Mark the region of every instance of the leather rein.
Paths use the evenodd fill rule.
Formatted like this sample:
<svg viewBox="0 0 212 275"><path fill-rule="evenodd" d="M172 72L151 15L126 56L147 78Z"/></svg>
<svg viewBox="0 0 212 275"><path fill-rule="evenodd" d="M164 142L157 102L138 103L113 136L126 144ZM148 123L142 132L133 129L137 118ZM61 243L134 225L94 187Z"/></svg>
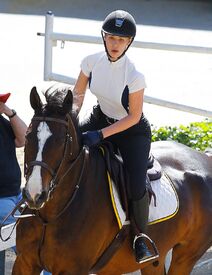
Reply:
<svg viewBox="0 0 212 275"><path fill-rule="evenodd" d="M9 240L14 230L19 219L35 216L39 217L45 227L47 224L55 222L69 207L75 198L80 186L81 181L84 173L86 161L88 153L85 147L82 148L75 159L71 162L69 167L62 177L58 180L59 173L63 167L64 163L67 161L67 157L73 154L72 149L70 153L68 144L72 142L72 136L68 133L65 135L67 136L66 141L64 153L63 157L57 170L52 169L48 164L42 161L31 161L27 167L25 160L24 163L24 176L26 177L29 171L29 169L35 166L40 166L45 169L50 173L52 177L51 184L49 190L49 197L55 188L55 187L62 182L67 175L74 169L75 165L84 154L83 162L80 175L76 184L73 192L70 198L62 210L51 220L47 221L42 218L38 209L37 211L36 209L35 214L23 214L28 207L25 199L22 199L14 208L3 220L0 224L0 239L5 242ZM5 238L3 238L1 230L5 225L5 223L10 216L17 218L16 222L15 222L10 234ZM67 128L69 123L65 120L55 118L47 117L41 117L37 116L32 118L32 121L50 121L59 123L64 124ZM22 214L19 215L14 215L17 210ZM70 116L69 114L66 116Z"/></svg>
<svg viewBox="0 0 212 275"><path fill-rule="evenodd" d="M67 170L62 176L59 180L59 176L61 170L62 170L64 165L70 157L74 156L73 155L73 150L69 151L70 147L73 149L70 145L72 141L72 138L70 134L67 130L66 137L66 139L64 153L63 157L57 170L52 169L48 164L42 161L31 161L28 166L24 165L25 169L25 177L26 177L29 170L31 168L35 166L40 166L45 169L51 174L52 178L49 190L49 195L47 196L51 196L52 192L58 184L60 184L73 168L80 158L84 155L82 167L80 175L78 180L75 186L74 191L70 199L66 205L57 216L53 219L54 221L60 217L62 215L72 202L79 188L79 185L84 172L85 165L86 159L87 151L84 146L78 154L77 157L70 162L70 165ZM42 117L36 116L32 118L32 121L40 121L44 122L48 121L63 124L68 128L68 121L66 120L49 117ZM39 216L43 221L45 224L50 222L51 221L47 222L42 219L40 215ZM69 119L71 119L69 114L67 114L67 118L69 115ZM39 209L37 212L39 213ZM51 223L53 222L52 220Z"/></svg>
<svg viewBox="0 0 212 275"><path fill-rule="evenodd" d="M46 231L46 226L55 222L59 218L63 215L73 202L80 187L80 183L81 183L85 168L88 154L86 148L84 147L81 149L76 158L71 161L70 165L67 170L59 180L59 174L67 160L70 160L70 155L73 159L73 146L71 146L71 150L69 153L69 148L70 148L69 144L71 143L72 139L71 135L67 131L66 138L64 153L63 157L57 170L55 171L46 163L42 161L34 161L30 162L27 168L25 162L25 177L29 168L36 166L40 166L47 170L51 174L52 178L51 183L49 190L49 197L52 192L58 184L60 184L64 179L74 168L79 159L83 156L83 162L80 174L75 186L72 194L70 198L66 203L62 210L54 217L50 220L45 220L41 215L40 211L38 210L35 211L35 215L31 214L38 217L42 224L42 233L41 238L39 242L38 250L39 260L42 267L42 261L41 252L42 246L44 242ZM55 118L45 117L33 117L32 121L51 121L64 124L68 128L68 121ZM71 119L68 113L69 121Z"/></svg>

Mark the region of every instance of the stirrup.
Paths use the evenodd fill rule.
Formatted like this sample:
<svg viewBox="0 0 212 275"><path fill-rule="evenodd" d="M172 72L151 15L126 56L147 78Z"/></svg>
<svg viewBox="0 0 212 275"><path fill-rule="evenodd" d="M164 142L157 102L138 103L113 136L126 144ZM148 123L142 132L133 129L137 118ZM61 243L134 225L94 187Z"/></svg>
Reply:
<svg viewBox="0 0 212 275"><path fill-rule="evenodd" d="M145 234L144 233L140 233L140 234L135 236L133 243L133 248L135 251L135 243L137 239L142 238L147 239L150 243L154 251L154 254L151 256L139 262L139 264L154 260L155 259L159 258L159 253L157 248L153 240Z"/></svg>

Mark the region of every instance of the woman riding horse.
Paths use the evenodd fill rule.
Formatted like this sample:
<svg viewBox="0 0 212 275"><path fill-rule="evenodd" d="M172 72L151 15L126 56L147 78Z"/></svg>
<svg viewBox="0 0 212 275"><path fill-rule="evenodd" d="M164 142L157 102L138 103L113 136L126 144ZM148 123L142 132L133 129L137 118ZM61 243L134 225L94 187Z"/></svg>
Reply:
<svg viewBox="0 0 212 275"><path fill-rule="evenodd" d="M51 89L52 93L46 93L46 104L43 105L35 88L31 90L30 99L31 105L35 112L26 137L25 154L25 163L26 183L23 194L28 205L22 219L18 221L16 234L17 254L12 275L39 275L43 268L55 275L89 275L119 232L119 228L111 204L105 162L101 149L82 146L80 130L72 110L72 94L66 87L62 89ZM172 256L167 275L189 275L198 260L212 244L212 159L205 154L191 149L181 144L163 141L152 143L152 153L159 161L165 174L169 177L176 191L179 202L179 209L173 217L148 226L148 235L155 240L160 255L158 265L153 265L149 262L137 264L134 259L131 244L131 236L127 236L120 248L106 264L96 270L97 275L119 275L141 269L143 275L165 275L164 262L168 251ZM163 203L170 207L165 199Z"/></svg>
<svg viewBox="0 0 212 275"><path fill-rule="evenodd" d="M133 64L125 54L133 41L136 34L136 24L132 15L120 9L109 14L104 21L102 27L102 36L106 52L102 52L88 56L82 61L80 73L74 89L74 97L79 109L82 104L88 82L91 92L97 97L98 105L94 107L93 112L88 119L81 124L81 130L83 133L83 143L89 146L93 146L100 143L104 138L120 150L125 165L129 175L130 196L132 208L132 213L139 232L134 237L133 245L136 261L139 263L151 260L155 257L149 250L145 242L147 227L149 208L149 199L146 190L146 180L147 162L149 155L151 140L151 131L149 123L143 114L143 102L144 90L146 86L144 76L138 72Z"/></svg>

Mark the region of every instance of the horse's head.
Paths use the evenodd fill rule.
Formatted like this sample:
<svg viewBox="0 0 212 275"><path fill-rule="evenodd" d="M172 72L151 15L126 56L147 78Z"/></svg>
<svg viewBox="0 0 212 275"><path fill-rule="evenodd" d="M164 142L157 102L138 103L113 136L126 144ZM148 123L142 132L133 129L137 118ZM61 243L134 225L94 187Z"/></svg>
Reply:
<svg viewBox="0 0 212 275"><path fill-rule="evenodd" d="M73 121L75 116L71 113L73 101L72 91L68 87L58 88L55 89L54 86L46 91L45 95L47 104L43 104L35 87L32 88L30 95L30 104L34 110L34 114L26 136L25 153L25 170L26 184L23 190L23 196L26 200L30 208L40 209L48 199L50 193L57 183L58 173L62 170L72 161L76 158L79 153L80 148L76 125Z"/></svg>

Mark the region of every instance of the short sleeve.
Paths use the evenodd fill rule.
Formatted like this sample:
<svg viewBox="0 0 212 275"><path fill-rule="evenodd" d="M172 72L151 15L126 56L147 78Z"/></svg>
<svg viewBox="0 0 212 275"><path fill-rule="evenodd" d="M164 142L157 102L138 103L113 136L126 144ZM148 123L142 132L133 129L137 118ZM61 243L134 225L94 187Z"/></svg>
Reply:
<svg viewBox="0 0 212 275"><path fill-rule="evenodd" d="M90 76L90 74L92 71L95 65L102 55L104 53L100 52L98 53L96 53L88 56L83 59L81 63L81 69L84 74L88 77Z"/></svg>
<svg viewBox="0 0 212 275"><path fill-rule="evenodd" d="M84 74L88 77L90 76L91 71L91 67L89 63L89 56L88 56L84 58L81 63L81 69Z"/></svg>
<svg viewBox="0 0 212 275"><path fill-rule="evenodd" d="M146 83L144 75L141 73L136 71L131 79L128 84L129 92L129 93L133 93L145 88L146 88Z"/></svg>

